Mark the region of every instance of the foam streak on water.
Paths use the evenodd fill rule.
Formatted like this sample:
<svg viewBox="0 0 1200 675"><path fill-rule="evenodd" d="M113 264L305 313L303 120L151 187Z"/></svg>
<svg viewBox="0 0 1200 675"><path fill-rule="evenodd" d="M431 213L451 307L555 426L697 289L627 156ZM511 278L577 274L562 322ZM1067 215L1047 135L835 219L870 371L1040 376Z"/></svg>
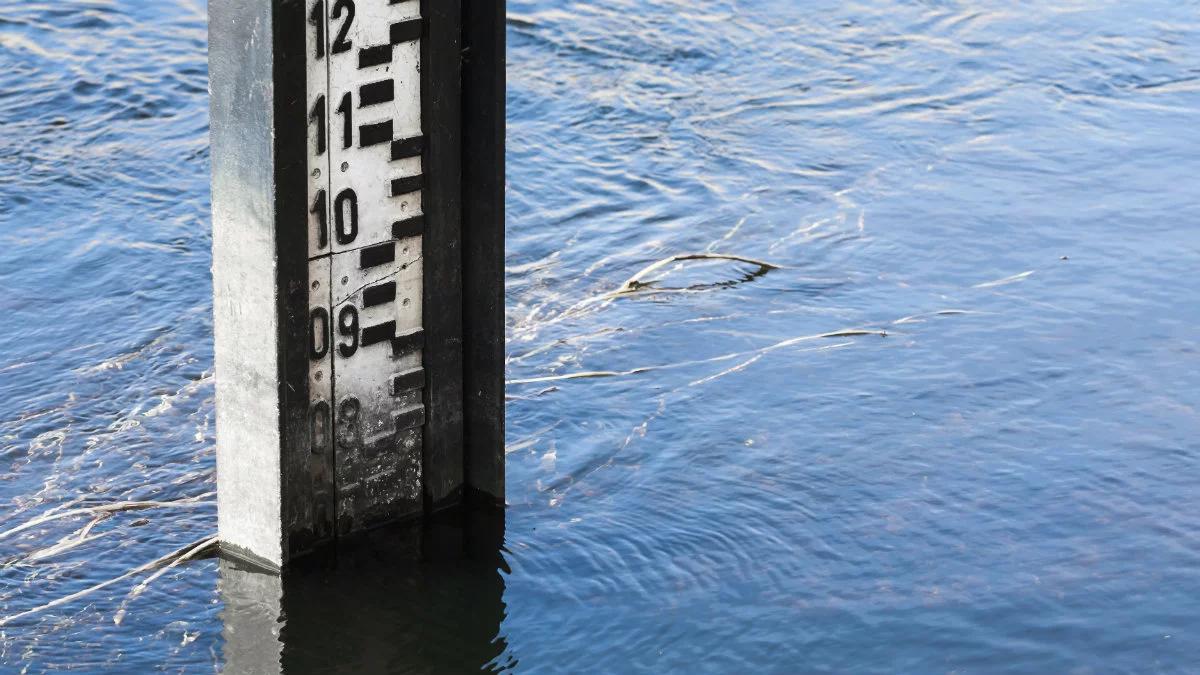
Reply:
<svg viewBox="0 0 1200 675"><path fill-rule="evenodd" d="M535 672L1188 672L1200 651L1200 545L1195 514L1200 512L1200 274L1200 5L1195 2L892 2L509 0L508 220L509 508L502 587L458 567L386 586L497 615L498 643L452 629L423 632L390 608L397 630L421 636L413 648L492 660L491 668ZM204 2L197 0L0 1L0 532L51 511L129 500L178 500L211 492L214 470ZM208 672L223 662L223 616L216 561L200 560L171 569L115 617L136 579L0 628L0 660L7 668ZM53 520L0 540L0 619L105 581L212 534L216 522L210 496L202 504ZM659 260L704 253L740 256L681 259L644 271Z"/></svg>

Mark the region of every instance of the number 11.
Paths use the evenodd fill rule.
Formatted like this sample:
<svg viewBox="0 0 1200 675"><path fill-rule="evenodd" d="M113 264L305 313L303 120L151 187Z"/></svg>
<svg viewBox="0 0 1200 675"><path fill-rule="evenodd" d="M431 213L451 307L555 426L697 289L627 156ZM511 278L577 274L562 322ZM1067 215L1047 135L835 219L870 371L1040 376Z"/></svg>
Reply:
<svg viewBox="0 0 1200 675"><path fill-rule="evenodd" d="M309 22L315 27L316 33L315 51L314 58L320 61L324 57L326 48L325 41L325 28L326 24L325 17L324 0L317 0L309 16Z"/></svg>

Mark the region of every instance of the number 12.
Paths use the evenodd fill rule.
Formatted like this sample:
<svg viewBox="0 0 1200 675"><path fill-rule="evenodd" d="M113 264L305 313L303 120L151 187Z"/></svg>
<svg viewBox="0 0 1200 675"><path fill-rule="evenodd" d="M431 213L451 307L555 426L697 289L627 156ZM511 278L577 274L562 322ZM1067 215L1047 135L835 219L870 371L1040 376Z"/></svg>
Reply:
<svg viewBox="0 0 1200 675"><path fill-rule="evenodd" d="M356 15L356 8L353 0L337 0L334 5L332 13L332 19L340 19L344 13L345 18L333 43L331 51L334 55L352 50L352 41L347 39ZM308 21L313 25L316 34L314 58L320 60L324 58L326 50L326 35L325 0L317 0L310 13Z"/></svg>

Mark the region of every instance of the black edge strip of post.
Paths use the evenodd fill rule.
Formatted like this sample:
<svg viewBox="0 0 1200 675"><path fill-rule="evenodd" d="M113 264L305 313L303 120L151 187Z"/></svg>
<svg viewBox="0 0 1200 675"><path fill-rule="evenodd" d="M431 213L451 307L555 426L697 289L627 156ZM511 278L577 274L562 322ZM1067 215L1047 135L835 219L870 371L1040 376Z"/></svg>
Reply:
<svg viewBox="0 0 1200 675"><path fill-rule="evenodd" d="M461 499L463 480L463 348L461 224L462 159L461 154L461 124L462 0L419 0L425 29L420 42L422 132L428 140L421 160L425 179L421 208L427 220L423 251L424 267L423 294L425 342L423 357L428 382L424 390L427 414L423 437L423 473L425 506L428 513L453 505Z"/></svg>
<svg viewBox="0 0 1200 675"><path fill-rule="evenodd" d="M424 231L424 216L419 215L400 221L394 222L392 226L392 235L394 239L401 239L423 235Z"/></svg>
<svg viewBox="0 0 1200 675"><path fill-rule="evenodd" d="M381 122L363 125L359 126L359 143L360 147L364 148L392 141L393 135L393 123L390 119Z"/></svg>
<svg viewBox="0 0 1200 675"><path fill-rule="evenodd" d="M278 334L280 435L281 443L282 545L284 564L332 537L336 504L333 452L311 453L310 442L309 341L307 324L309 319L307 177L308 132L307 111L307 50L304 32L293 29L306 21L305 3L272 3L271 16L272 49L270 83L273 124L273 141L274 201ZM230 27L229 39L254 41L247 24ZM231 15L227 8L216 8L213 15Z"/></svg>
<svg viewBox="0 0 1200 675"><path fill-rule="evenodd" d="M384 323L363 328L361 334L361 345L364 347L373 345L381 342L390 341L395 337L396 325L396 321L389 321Z"/></svg>
<svg viewBox="0 0 1200 675"><path fill-rule="evenodd" d="M362 85L359 89L359 94L358 107L363 108L384 103L393 101L395 97L395 85L394 80L388 79Z"/></svg>
<svg viewBox="0 0 1200 675"><path fill-rule="evenodd" d="M423 368L418 367L393 376L391 382L391 392L392 396L398 396L424 387L425 383L425 374Z"/></svg>
<svg viewBox="0 0 1200 675"><path fill-rule="evenodd" d="M358 57L359 69L363 69L383 65L391 62L392 58L392 44L378 45L359 49Z"/></svg>
<svg viewBox="0 0 1200 675"><path fill-rule="evenodd" d="M394 262L395 258L395 246L394 242L389 242L365 248L360 251L360 269L366 269L389 263Z"/></svg>
<svg viewBox="0 0 1200 675"><path fill-rule="evenodd" d="M505 209L504 205L506 72L505 57L506 24L505 0L463 0L462 143L462 185L470 199L463 199L462 227L463 285L464 470L467 496L491 506L504 506L505 490L504 289Z"/></svg>
<svg viewBox="0 0 1200 675"><path fill-rule="evenodd" d="M424 180L424 175L411 176L394 179L391 182L391 196L398 197L418 191L423 188Z"/></svg>
<svg viewBox="0 0 1200 675"><path fill-rule="evenodd" d="M395 336L391 341L393 358L400 358L408 355L423 348L425 341L425 335L423 330L419 329L405 334Z"/></svg>
<svg viewBox="0 0 1200 675"><path fill-rule="evenodd" d="M410 42L418 40L422 37L423 27L423 21L420 19L411 19L409 20L393 23L390 25L390 41L392 45L396 45L406 42Z"/></svg>
<svg viewBox="0 0 1200 675"><path fill-rule="evenodd" d="M363 307L368 308L394 302L396 295L396 283L393 281L369 287L363 291Z"/></svg>
<svg viewBox="0 0 1200 675"><path fill-rule="evenodd" d="M396 161L421 156L424 144L424 136L411 137L411 138L393 140L391 150L391 157L392 161Z"/></svg>

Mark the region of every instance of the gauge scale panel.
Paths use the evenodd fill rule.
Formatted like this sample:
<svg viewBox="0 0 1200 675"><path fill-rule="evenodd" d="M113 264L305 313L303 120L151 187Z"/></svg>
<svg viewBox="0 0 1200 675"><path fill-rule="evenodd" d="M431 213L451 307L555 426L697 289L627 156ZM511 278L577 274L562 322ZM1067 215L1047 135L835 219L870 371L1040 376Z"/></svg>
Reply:
<svg viewBox="0 0 1200 675"><path fill-rule="evenodd" d="M422 496L422 430L426 417L424 397L423 260L424 230L422 155L426 145L421 122L421 41L423 29L419 0L310 0L306 29L307 63L309 358L309 443L315 475L332 470L334 494L316 502L334 504L334 520L339 534L363 528L397 513L419 510ZM315 490L329 490L328 481L314 481ZM329 514L315 514L318 523Z"/></svg>

